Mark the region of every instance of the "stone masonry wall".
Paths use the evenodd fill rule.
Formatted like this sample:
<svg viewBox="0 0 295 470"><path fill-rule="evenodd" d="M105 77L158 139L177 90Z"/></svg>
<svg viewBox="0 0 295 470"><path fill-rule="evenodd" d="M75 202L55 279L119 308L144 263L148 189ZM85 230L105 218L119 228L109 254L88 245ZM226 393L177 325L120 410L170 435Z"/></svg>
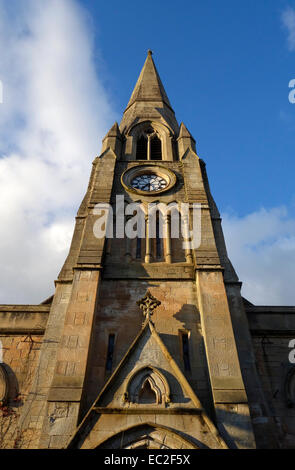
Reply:
<svg viewBox="0 0 295 470"><path fill-rule="evenodd" d="M34 376L38 363L41 344L43 336L20 335L16 336L1 334L0 339L2 343L3 353L3 366L8 376L8 401L0 407L0 449L11 448L21 448L24 440L29 441L32 437L27 430L18 430L18 419L28 396L30 392Z"/></svg>
<svg viewBox="0 0 295 470"><path fill-rule="evenodd" d="M266 398L272 415L277 427L277 434L281 448L295 448L295 411L294 404L288 404L288 398L286 395L286 382L288 378L288 374L293 367L288 360L288 356L290 351L289 342L294 337L288 336L262 335L253 337L253 345L257 363L258 371ZM253 421L254 427L256 422L260 417L256 417Z"/></svg>
<svg viewBox="0 0 295 470"><path fill-rule="evenodd" d="M109 334L115 334L115 340L112 371L116 368L140 330L144 319L141 311L135 302L143 297L148 289L162 303L155 312L152 319L156 329L170 353L187 377L192 387L205 407L210 410L211 406L206 360L198 310L195 285L193 281L125 280L104 280L101 285L98 306L98 310L95 323L88 369L86 389L88 394L84 396L83 413L87 411L112 372L106 372L106 363ZM191 371L185 371L182 354L181 332L187 332L189 336L189 349L191 365Z"/></svg>

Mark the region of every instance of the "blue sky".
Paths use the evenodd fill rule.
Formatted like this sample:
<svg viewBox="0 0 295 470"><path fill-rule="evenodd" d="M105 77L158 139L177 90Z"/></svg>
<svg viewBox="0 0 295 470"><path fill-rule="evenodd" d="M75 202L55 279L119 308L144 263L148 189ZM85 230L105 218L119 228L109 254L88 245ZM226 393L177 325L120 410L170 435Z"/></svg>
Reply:
<svg viewBox="0 0 295 470"><path fill-rule="evenodd" d="M131 0L123 5L121 1L103 2L85 0L81 2L88 9L95 24L97 47L102 55L106 69L105 84L119 114L123 111L143 63L147 48L154 50L154 58L179 122L184 121L196 139L198 154L206 161L212 189L221 210L231 210L243 216L261 206L269 208L277 204L287 204L294 210L294 152L295 106L288 102L288 82L295 76L294 55L288 48L286 31L283 27L281 18L284 10L293 3L278 0L220 1L150 1L145 5Z"/></svg>
<svg viewBox="0 0 295 470"><path fill-rule="evenodd" d="M261 304L295 304L293 282L295 270L295 232L294 159L295 105L288 101L290 79L295 78L295 0L235 0L188 1L184 2L150 0L149 3L85 0L0 0L0 79L3 84L3 102L0 106L0 272L0 303L38 303L53 292L53 284L67 253L73 229L74 217L87 185L92 161L101 150L101 139L116 119L120 120L149 49L154 50L154 59L179 123L183 121L196 139L198 155L206 161L211 189L223 217L223 225L229 254L243 284L243 294L252 301Z"/></svg>

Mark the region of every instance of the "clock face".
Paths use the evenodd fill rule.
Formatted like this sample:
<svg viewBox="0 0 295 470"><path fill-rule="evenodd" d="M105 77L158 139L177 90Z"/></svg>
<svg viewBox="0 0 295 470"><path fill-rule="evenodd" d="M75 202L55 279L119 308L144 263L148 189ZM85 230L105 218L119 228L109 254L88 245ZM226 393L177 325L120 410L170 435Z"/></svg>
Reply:
<svg viewBox="0 0 295 470"><path fill-rule="evenodd" d="M131 185L134 189L138 189L138 190L150 192L151 191L157 191L165 188L168 184L166 180L160 176L159 176L155 174L143 174L141 175L136 177L132 180Z"/></svg>
<svg viewBox="0 0 295 470"><path fill-rule="evenodd" d="M127 191L145 196L153 196L167 192L176 184L177 180L175 173L169 169L161 165L149 164L143 164L141 165L136 165L129 168L124 171L121 176L121 183L123 187Z"/></svg>

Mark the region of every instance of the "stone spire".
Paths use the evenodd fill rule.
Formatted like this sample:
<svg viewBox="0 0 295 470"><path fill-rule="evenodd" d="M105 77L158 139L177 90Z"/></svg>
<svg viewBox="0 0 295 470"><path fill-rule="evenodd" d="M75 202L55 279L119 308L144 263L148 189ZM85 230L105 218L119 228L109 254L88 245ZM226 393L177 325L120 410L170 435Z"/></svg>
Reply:
<svg viewBox="0 0 295 470"><path fill-rule="evenodd" d="M176 120L175 115L163 85L152 57L152 51L149 49L145 62L125 111L123 117L120 127L121 132L123 132L133 124L136 119L136 122L150 119L155 120L160 120L168 125L174 132L178 133L179 126Z"/></svg>
<svg viewBox="0 0 295 470"><path fill-rule="evenodd" d="M147 57L141 72L134 89L130 99L125 111L136 102L144 101L145 102L160 102L166 105L173 111L172 107L168 98L153 60L152 55L152 51L149 49Z"/></svg>

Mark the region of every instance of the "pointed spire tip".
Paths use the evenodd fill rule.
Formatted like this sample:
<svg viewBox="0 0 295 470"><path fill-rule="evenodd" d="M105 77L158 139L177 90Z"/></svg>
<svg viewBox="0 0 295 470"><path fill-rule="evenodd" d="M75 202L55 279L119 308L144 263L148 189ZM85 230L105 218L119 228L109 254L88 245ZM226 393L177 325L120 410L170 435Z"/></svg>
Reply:
<svg viewBox="0 0 295 470"><path fill-rule="evenodd" d="M149 50L147 51L148 55L152 56L153 55L153 51L151 49L147 49Z"/></svg>
<svg viewBox="0 0 295 470"><path fill-rule="evenodd" d="M158 73L156 67L152 58L152 52L149 48L148 54L130 99L126 108L125 113L129 107L137 101L142 101L161 102L170 108L174 112L172 108Z"/></svg>

